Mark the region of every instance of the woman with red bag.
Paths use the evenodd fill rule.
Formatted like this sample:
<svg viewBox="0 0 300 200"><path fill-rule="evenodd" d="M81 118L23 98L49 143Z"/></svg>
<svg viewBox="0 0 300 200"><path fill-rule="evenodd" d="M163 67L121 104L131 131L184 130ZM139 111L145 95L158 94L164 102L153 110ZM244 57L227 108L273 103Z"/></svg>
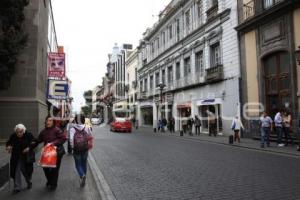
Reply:
<svg viewBox="0 0 300 200"><path fill-rule="evenodd" d="M44 172L47 180L46 187L51 190L55 190L57 187L57 185L61 160L65 152L63 145L66 139L64 133L58 128L55 125L54 119L52 117L48 116L46 119L45 124L45 129L42 130L39 135L37 140L37 144L42 143L44 143L44 147L48 146L49 145L53 145L56 147L57 155L56 167L55 168L43 167Z"/></svg>
<svg viewBox="0 0 300 200"><path fill-rule="evenodd" d="M80 115L76 115L75 119L75 123L76 123L70 130L70 138L69 138L71 146L73 150L73 154L75 162L75 166L80 178L80 186L83 187L85 186L87 170L87 164L88 152L92 147L92 136L91 129L85 125L85 116L81 114Z"/></svg>

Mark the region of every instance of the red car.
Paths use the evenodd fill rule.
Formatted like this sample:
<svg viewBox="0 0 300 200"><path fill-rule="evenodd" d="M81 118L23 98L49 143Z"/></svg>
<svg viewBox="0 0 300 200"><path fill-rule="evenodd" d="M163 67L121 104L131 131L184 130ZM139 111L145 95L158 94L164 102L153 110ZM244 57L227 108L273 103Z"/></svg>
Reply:
<svg viewBox="0 0 300 200"><path fill-rule="evenodd" d="M110 125L110 130L114 132L127 132L131 133L132 131L132 125L131 121L123 118L116 118Z"/></svg>

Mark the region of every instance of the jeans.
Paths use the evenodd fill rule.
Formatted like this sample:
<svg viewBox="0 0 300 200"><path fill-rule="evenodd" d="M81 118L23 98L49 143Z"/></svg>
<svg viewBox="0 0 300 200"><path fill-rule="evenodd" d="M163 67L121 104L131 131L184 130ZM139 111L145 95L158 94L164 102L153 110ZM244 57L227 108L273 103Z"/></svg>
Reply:
<svg viewBox="0 0 300 200"><path fill-rule="evenodd" d="M87 170L87 165L88 151L83 151L85 152L74 152L73 154L75 162L75 166L78 173L80 177L86 176Z"/></svg>
<svg viewBox="0 0 300 200"><path fill-rule="evenodd" d="M276 131L277 135L278 138L277 143L280 144L282 143L283 129L282 127L276 127Z"/></svg>
<svg viewBox="0 0 300 200"><path fill-rule="evenodd" d="M264 146L265 142L269 147L270 143L269 139L270 137L270 131L271 131L269 127L262 127L261 130L261 145Z"/></svg>
<svg viewBox="0 0 300 200"><path fill-rule="evenodd" d="M283 130L285 137L285 142L287 146L288 144L288 140L290 139L291 144L295 143L293 142L293 138L291 136L290 131L291 133L290 127L284 127Z"/></svg>

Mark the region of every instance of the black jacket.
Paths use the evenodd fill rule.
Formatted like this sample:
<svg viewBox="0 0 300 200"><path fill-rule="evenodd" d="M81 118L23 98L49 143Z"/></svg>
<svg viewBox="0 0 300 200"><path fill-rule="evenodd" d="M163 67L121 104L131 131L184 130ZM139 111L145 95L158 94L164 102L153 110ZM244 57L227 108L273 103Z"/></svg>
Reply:
<svg viewBox="0 0 300 200"><path fill-rule="evenodd" d="M14 178L17 165L20 159L25 162L26 160L26 154L23 154L23 150L27 148L28 146L31 150L33 147L33 146L32 142L34 141L34 137L33 136L30 132L26 131L23 136L22 138L18 138L15 132L10 137L8 141L6 142L6 146L12 146L12 151L10 160L11 164L11 177Z"/></svg>

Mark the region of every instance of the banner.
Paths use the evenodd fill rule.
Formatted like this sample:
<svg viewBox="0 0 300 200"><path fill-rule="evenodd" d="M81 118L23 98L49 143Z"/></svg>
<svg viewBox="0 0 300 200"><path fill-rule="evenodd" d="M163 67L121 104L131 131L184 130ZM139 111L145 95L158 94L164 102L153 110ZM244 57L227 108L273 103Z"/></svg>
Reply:
<svg viewBox="0 0 300 200"><path fill-rule="evenodd" d="M48 59L47 63L48 69L48 77L52 77L63 78L65 77L65 54L63 53L57 53L52 52L48 53Z"/></svg>

